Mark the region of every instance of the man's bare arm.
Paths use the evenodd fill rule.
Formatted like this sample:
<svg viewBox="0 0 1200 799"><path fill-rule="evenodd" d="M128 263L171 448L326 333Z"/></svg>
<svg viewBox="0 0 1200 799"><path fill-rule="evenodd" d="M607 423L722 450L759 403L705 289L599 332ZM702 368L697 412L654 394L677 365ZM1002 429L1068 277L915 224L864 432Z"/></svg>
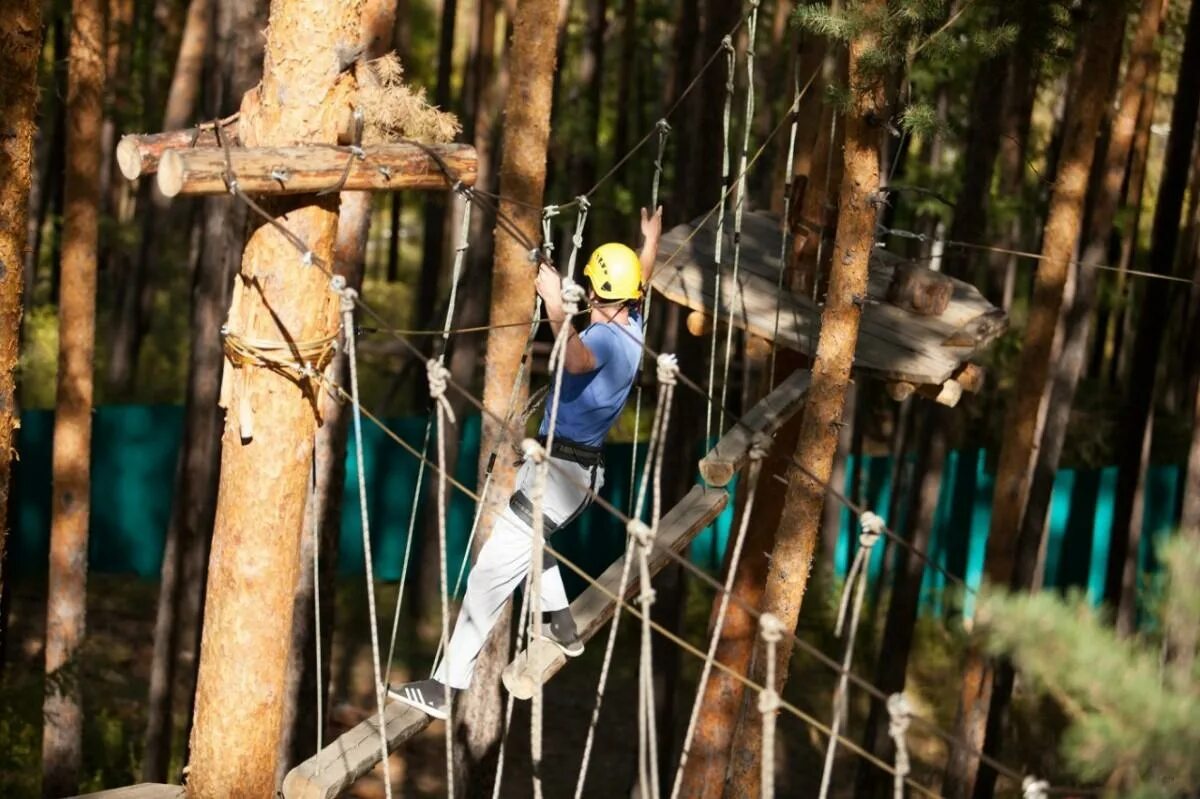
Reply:
<svg viewBox="0 0 1200 799"><path fill-rule="evenodd" d="M642 272L642 281L644 290L648 292L650 288L652 275L656 264L661 233L661 223L662 207L658 206L652 215L645 208L641 208L641 227L644 240L639 256Z"/></svg>

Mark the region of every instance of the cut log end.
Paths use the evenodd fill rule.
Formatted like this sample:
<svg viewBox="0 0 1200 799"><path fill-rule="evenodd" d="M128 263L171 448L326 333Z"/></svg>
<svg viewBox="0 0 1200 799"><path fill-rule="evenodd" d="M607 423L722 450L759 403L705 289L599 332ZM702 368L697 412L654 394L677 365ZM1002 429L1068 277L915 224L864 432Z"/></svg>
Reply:
<svg viewBox="0 0 1200 799"><path fill-rule="evenodd" d="M158 165L157 174L157 186L165 197L176 197L182 192L185 182L183 159L177 151L167 150L163 155Z"/></svg>
<svg viewBox="0 0 1200 799"><path fill-rule="evenodd" d="M700 470L703 478L708 485L715 487L724 487L731 481L735 472L734 464L722 461L700 460Z"/></svg>
<svg viewBox="0 0 1200 799"><path fill-rule="evenodd" d="M712 331L712 317L699 311L691 311L686 318L686 327L690 334L697 337L705 335Z"/></svg>
<svg viewBox="0 0 1200 799"><path fill-rule="evenodd" d="M134 180L140 177L143 172L143 161L137 137L129 135L122 137L116 148L116 159L122 175L127 179Z"/></svg>

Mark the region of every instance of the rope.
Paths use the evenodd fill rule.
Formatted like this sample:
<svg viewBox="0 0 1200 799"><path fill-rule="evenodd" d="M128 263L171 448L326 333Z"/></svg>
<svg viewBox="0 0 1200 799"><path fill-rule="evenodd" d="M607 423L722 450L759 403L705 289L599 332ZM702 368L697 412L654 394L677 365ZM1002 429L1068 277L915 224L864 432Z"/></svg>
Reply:
<svg viewBox="0 0 1200 799"><path fill-rule="evenodd" d="M842 664L842 668L833 697L833 716L831 727L836 733L845 721L847 710L848 678L863 604L868 583L866 570L874 545L879 539L884 521L874 513L868 512L860 516L860 547L855 556L843 590L834 634L840 637L844 628L851 593L854 592L854 604ZM830 787L837 745L835 737L830 737L827 747L818 799L826 799Z"/></svg>
<svg viewBox="0 0 1200 799"><path fill-rule="evenodd" d="M738 279L740 262L742 226L747 192L748 154L755 103L754 66L759 0L750 0L751 9L746 57L746 70L747 88L743 127L743 136L739 164L739 171L737 183L737 197L734 207L733 263L731 281L735 291L739 284ZM735 307L731 296L726 333L719 410L718 432L724 429L725 412L734 329ZM717 327L715 323L716 315L719 311L719 302L714 307L714 334Z"/></svg>
<svg viewBox="0 0 1200 799"><path fill-rule="evenodd" d="M1032 776L1026 776L1022 781L1022 791L1023 799L1046 799L1049 788L1048 782L1036 778Z"/></svg>
<svg viewBox="0 0 1200 799"><path fill-rule="evenodd" d="M634 506L631 512L633 519L641 518L651 466L657 456L660 468L663 456L666 426L663 421L664 414L669 414L671 395L677 382L678 366L676 356L664 354L658 358L657 372L659 391L646 459L643 469L640 489L634 497ZM584 751L575 790L575 799L580 799L586 779L596 730L604 697L621 616L621 605L615 608L607 641L596 693L596 697L585 743ZM621 596L625 594L634 557L635 540L630 521L626 526L629 541L626 549L618 591ZM660 472L656 472L659 476L657 483L661 485Z"/></svg>
<svg viewBox="0 0 1200 799"><path fill-rule="evenodd" d="M572 245L565 271L566 275L573 278L575 274L575 268L578 254L583 245L583 234L587 222L589 209L591 204L586 196L581 195L575 199L579 209L577 213L576 228L571 240ZM579 311L569 313L572 316Z"/></svg>
<svg viewBox="0 0 1200 799"><path fill-rule="evenodd" d="M532 625L531 639L535 640L541 637L542 623L541 587L542 563L545 549L544 532L544 498L548 468L547 451L533 439L526 439L523 443L524 456L535 464L533 485L530 498L533 506L532 557L530 568L530 613ZM542 797L541 773L543 748L543 686L539 679L532 698L531 713L531 743L533 796L537 799Z"/></svg>
<svg viewBox="0 0 1200 799"><path fill-rule="evenodd" d="M903 693L894 693L887 698L886 707L889 714L889 734L895 745L895 755L893 777L893 799L904 799L904 782L910 772L910 762L906 737L912 715L910 704Z"/></svg>
<svg viewBox="0 0 1200 799"><path fill-rule="evenodd" d="M441 609L441 645L445 655L449 674L449 651L447 647L450 625L450 603L448 591L447 529L446 518L445 439L446 419L453 423L457 421L451 404L446 395L447 382L450 376L440 357L427 361L427 377L431 399L435 405L437 421L438 493L437 508L438 520L439 574ZM444 736L446 753L447 796L454 798L454 774L452 697L447 686L447 716L444 726Z"/></svg>
<svg viewBox="0 0 1200 799"><path fill-rule="evenodd" d="M630 514L636 516L632 509L635 495L637 468L637 442L640 435L640 421L643 391L640 379L636 379L634 387L634 406L633 445L631 449L630 478ZM656 126L659 136L657 155L654 164L654 174L652 180L650 210L652 214L657 211L660 182L663 171L663 161L665 150L671 127L666 118L661 118ZM646 291L643 316L643 331L648 330L653 295L653 291ZM639 373L644 364L646 353L642 352L639 364Z"/></svg>
<svg viewBox="0 0 1200 799"><path fill-rule="evenodd" d="M765 613L759 619L760 635L765 644L766 668L766 685L759 694L757 706L761 715L762 729L761 774L762 795L764 799L773 799L775 792L774 776L775 744L774 738L777 713L780 707L780 697L775 687L776 677L777 645L783 636L785 629L781 621L773 614ZM837 734L833 729L830 738L831 742L836 739Z"/></svg>
<svg viewBox="0 0 1200 799"><path fill-rule="evenodd" d="M654 722L654 696L650 626L651 608L655 600L655 591L650 583L649 552L654 545L655 531L643 522L634 518L628 525L628 529L637 546L636 551L639 565L640 589L638 601L641 608L642 628L639 662L638 703L639 755L638 761L640 797L658 797L658 778L653 726Z"/></svg>
<svg viewBox="0 0 1200 799"><path fill-rule="evenodd" d="M679 796L685 767L689 756L707 684L715 659L716 650L724 624L732 592L732 585L736 576L753 508L763 460L769 447L769 440L765 436L755 441L750 452L750 465L746 498L739 527L732 545L725 583L720 589L721 597L699 680L675 776L671 797L675 799Z"/></svg>
<svg viewBox="0 0 1200 799"><path fill-rule="evenodd" d="M435 412L427 415L421 451L423 456L419 463L409 519L389 643L387 660L389 676L393 662L398 635L400 618L410 561L424 478L427 455L431 437L432 427L437 408ZM459 240L454 259L451 280L451 286L443 326L440 332L441 346L438 363L442 363L456 309L458 287L462 277L466 252L469 248L470 224L472 201L467 195L464 200ZM440 402L431 398L435 405L450 407L444 396L445 386L443 381ZM451 407L449 415L453 423L454 417ZM434 377L427 373L427 378L432 382ZM439 437L444 434L439 424ZM444 509L439 508L439 513L444 513Z"/></svg>
<svg viewBox="0 0 1200 799"><path fill-rule="evenodd" d="M334 277L333 289L340 294L340 308L349 364L356 463L356 480L358 487L367 590L374 684L378 716L378 729L384 773L385 798L391 799L391 779L384 714L384 683L381 673L379 635L378 631L371 541L366 486L364 449L363 445L354 324L355 303L358 295L354 289L346 286L344 278Z"/></svg>
<svg viewBox="0 0 1200 799"><path fill-rule="evenodd" d="M709 363L708 386L708 400L706 418L705 438L706 446L712 439L713 396L715 392L718 331L719 327L716 323L721 301L721 263L723 236L726 212L726 199L731 192L729 143L731 110L735 89L735 51L731 37L726 36L721 43L727 54L727 74L722 126L722 189L718 205L718 212L714 248L714 311Z"/></svg>
<svg viewBox="0 0 1200 799"><path fill-rule="evenodd" d="M314 619L316 703L316 752L320 752L323 748L325 686L323 678L321 608L319 563L320 557L320 510L317 489L316 441L314 436L313 466L310 472L310 489L312 522L312 556ZM320 775L321 762L318 758L316 774Z"/></svg>
<svg viewBox="0 0 1200 799"><path fill-rule="evenodd" d="M775 386L775 375L779 328L781 317L781 303L778 299L782 297L784 277L788 260L791 229L790 223L791 213L791 199L794 177L796 140L798 136L798 111L800 99L810 86L817 73L815 71L802 91L800 84L800 59L796 56L793 76L794 90L794 98L790 115L792 120L790 129L785 168L785 179L781 220L781 240L775 312L771 342L769 366L769 386Z"/></svg>

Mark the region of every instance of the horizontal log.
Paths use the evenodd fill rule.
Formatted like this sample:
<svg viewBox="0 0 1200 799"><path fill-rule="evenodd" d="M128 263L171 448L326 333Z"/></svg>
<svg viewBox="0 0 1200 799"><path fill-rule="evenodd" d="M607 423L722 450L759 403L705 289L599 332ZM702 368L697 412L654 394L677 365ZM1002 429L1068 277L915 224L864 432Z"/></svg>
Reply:
<svg viewBox="0 0 1200 799"><path fill-rule="evenodd" d="M772 436L803 406L811 379L811 373L807 370L796 370L748 411L722 437L714 448L700 461L699 468L706 482L711 486L724 487L731 481L733 476L746 463L757 436Z"/></svg>
<svg viewBox="0 0 1200 799"><path fill-rule="evenodd" d="M218 147L215 124L211 124L180 130L149 134L129 134L122 137L116 148L116 157L119 168L125 178L132 180L157 171L162 155L169 150L196 147ZM220 121L223 135L229 144L237 146L236 126L237 114Z"/></svg>
<svg viewBox="0 0 1200 799"><path fill-rule="evenodd" d="M473 146L461 144L418 146L414 144L395 143L363 146L363 158L330 146L303 146L272 148L231 148L227 154L240 190L248 194L273 195L312 193L329 190L382 191L449 188L455 179L468 186L474 185L477 174L477 156ZM158 166L158 186L165 196L222 194L226 192L226 152L218 147L166 150ZM439 164L443 164L453 179L448 179Z"/></svg>
<svg viewBox="0 0 1200 799"><path fill-rule="evenodd" d="M183 799L186 789L180 785L172 785L153 783L142 783L129 786L111 789L80 795L75 799Z"/></svg>

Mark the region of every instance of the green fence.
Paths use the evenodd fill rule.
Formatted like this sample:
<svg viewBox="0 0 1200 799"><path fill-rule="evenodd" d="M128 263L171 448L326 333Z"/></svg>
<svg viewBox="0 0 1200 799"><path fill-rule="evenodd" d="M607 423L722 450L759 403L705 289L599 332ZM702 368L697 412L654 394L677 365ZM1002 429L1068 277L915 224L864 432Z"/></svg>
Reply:
<svg viewBox="0 0 1200 799"><path fill-rule="evenodd" d="M160 568L182 428L182 408L172 406L115 406L98 408L94 414L90 569L156 580ZM1099 470L1061 470L1057 476L1051 510L1045 572L1047 586L1084 586L1094 600L1102 594L1115 485L1115 466ZM983 450L951 452L945 471L930 555L941 566L976 587L981 579L993 488L989 462ZM417 461L372 425L363 429L375 566L380 580L399 579L417 472ZM10 545L10 566L18 577L45 575L49 532L52 414L46 410L23 413L15 491L18 500ZM618 556L623 547L624 527L607 513L594 509L554 542L566 555L597 574ZM1142 566L1154 570L1154 542L1176 525L1181 501L1182 475L1179 466L1164 465L1151 468L1146 487ZM362 573L363 557L358 505L350 500L343 505L339 570L345 574ZM867 457L862 464L864 503L883 514L892 492L890 457ZM620 508L628 507L630 444L607 446L607 482L601 494ZM716 568L732 521L732 505L692 546L691 558L706 568ZM449 512L451 568L458 569L475 509L467 498L455 492ZM466 420L456 478L474 487L480 429L478 415ZM835 566L843 574L854 546L849 513L843 512ZM419 448L425 428L424 419L390 419L391 429ZM925 576L930 601L936 603L947 580L932 568ZM355 496L355 458L348 453L347 498ZM579 590L581 583L568 572L569 590ZM872 567L883 564L881 546Z"/></svg>

